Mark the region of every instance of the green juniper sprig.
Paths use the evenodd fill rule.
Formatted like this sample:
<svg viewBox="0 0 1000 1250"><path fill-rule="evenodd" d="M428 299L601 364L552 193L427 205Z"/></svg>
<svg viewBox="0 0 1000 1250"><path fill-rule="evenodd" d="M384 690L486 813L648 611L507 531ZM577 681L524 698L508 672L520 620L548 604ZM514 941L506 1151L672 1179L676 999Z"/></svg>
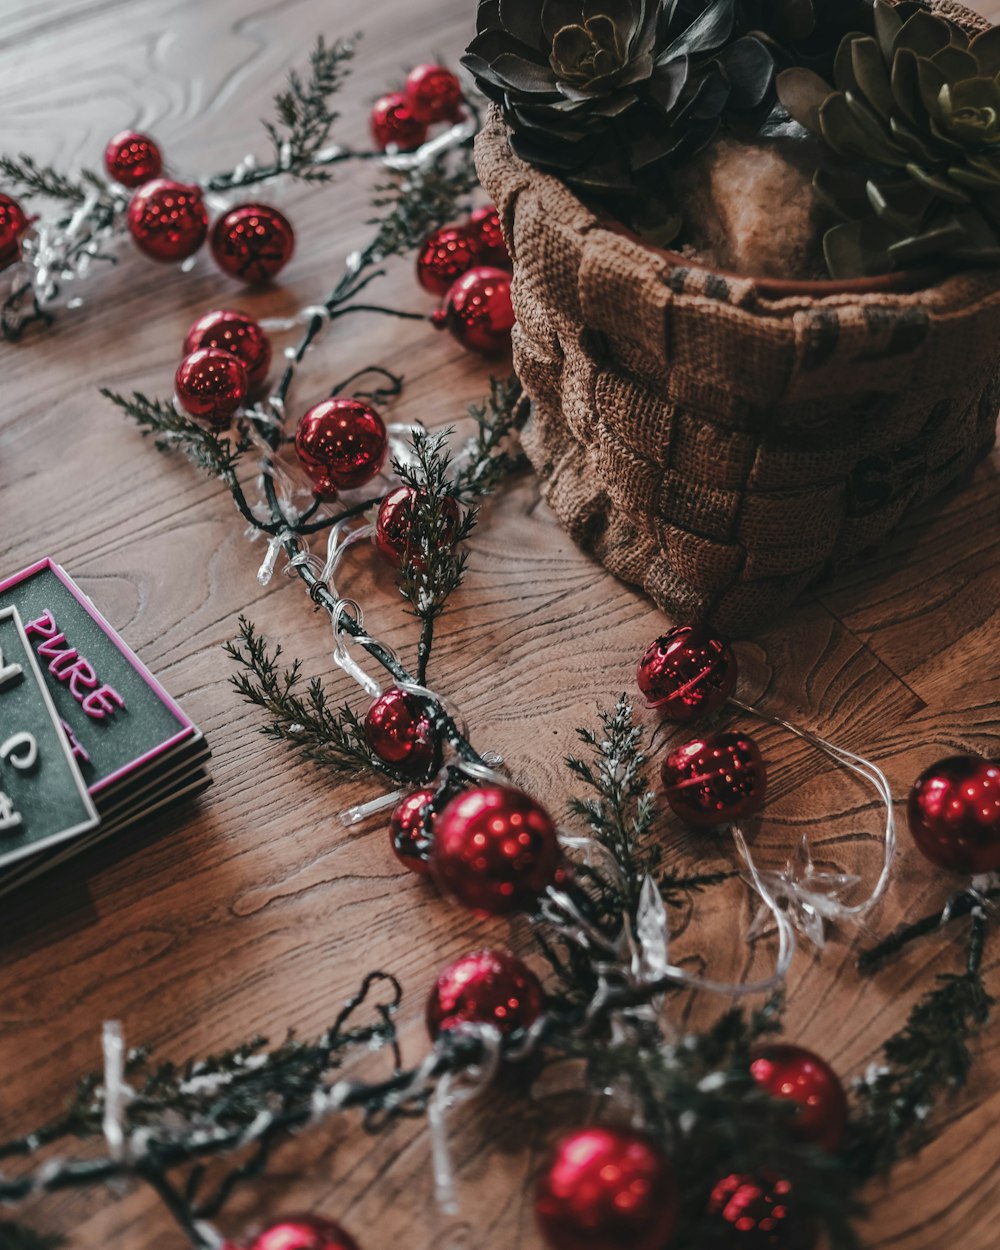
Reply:
<svg viewBox="0 0 1000 1250"><path fill-rule="evenodd" d="M64 1238L55 1235L47 1236L40 1234L29 1228L9 1221L0 1221L0 1250L57 1250L66 1244Z"/></svg>
<svg viewBox="0 0 1000 1250"><path fill-rule="evenodd" d="M111 199L115 198L114 190L107 181L89 169L81 169L75 179L49 165L39 165L29 154L21 153L16 156L0 155L0 173L5 184L17 191L63 201L69 205L80 205L93 191ZM120 190L117 198L127 198L127 192Z"/></svg>
<svg viewBox="0 0 1000 1250"><path fill-rule="evenodd" d="M901 1155L918 1148L929 1137L929 1117L944 1093L959 1091L966 1083L972 1063L970 1040L986 1023L995 1000L986 991L982 970L987 921L982 908L973 914L964 972L939 976L935 987L918 1000L902 1030L887 1041L883 1049L883 1065L876 1064L857 1086L859 1114L855 1133L849 1147L858 1174L864 1177L889 1170Z"/></svg>
<svg viewBox="0 0 1000 1250"><path fill-rule="evenodd" d="M241 669L229 679L245 702L264 710L268 718L261 731L266 737L291 744L305 759L338 773L357 775L369 771L399 780L397 774L373 755L366 741L362 724L349 705L334 709L321 679L303 680L301 662L297 659L286 666L282 664L283 649L279 643L270 649L248 618L239 618L239 641L225 643L225 650Z"/></svg>

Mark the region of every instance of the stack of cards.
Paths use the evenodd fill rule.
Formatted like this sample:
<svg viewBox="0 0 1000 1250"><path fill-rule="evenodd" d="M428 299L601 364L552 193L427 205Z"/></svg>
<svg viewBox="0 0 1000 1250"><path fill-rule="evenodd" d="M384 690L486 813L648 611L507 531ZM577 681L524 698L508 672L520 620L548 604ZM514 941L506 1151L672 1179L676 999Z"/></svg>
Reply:
<svg viewBox="0 0 1000 1250"><path fill-rule="evenodd" d="M0 584L0 894L60 861L185 797L199 793L212 782L206 767L210 754L202 734L60 567L45 559Z"/></svg>

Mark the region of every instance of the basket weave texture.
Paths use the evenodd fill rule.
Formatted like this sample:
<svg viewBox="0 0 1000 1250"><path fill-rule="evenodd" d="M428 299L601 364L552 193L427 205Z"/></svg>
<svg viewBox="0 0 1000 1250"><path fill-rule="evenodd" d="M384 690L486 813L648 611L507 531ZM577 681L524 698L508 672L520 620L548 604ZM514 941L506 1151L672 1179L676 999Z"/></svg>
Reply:
<svg viewBox="0 0 1000 1250"><path fill-rule="evenodd" d="M534 405L523 441L548 501L572 537L622 580L640 586L676 620L706 619L733 636L753 633L828 572L860 556L888 534L906 512L956 481L994 443L1000 394L1000 269L970 270L911 293L821 293L775 298L762 283L682 265L601 221L565 185L514 157L500 113L494 110L476 145L480 179L499 209L514 267L514 365ZM975 28L989 24L943 0L935 6Z"/></svg>

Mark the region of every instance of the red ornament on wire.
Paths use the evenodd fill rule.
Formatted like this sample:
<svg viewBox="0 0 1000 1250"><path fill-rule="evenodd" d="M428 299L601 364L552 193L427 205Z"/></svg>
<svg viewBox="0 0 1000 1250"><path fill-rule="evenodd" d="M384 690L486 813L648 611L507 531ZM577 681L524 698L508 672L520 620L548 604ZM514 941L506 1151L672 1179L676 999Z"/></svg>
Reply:
<svg viewBox="0 0 1000 1250"><path fill-rule="evenodd" d="M371 115L371 132L376 146L383 151L393 147L405 152L416 150L425 142L427 137L427 124L415 116L408 100L403 94L396 92L385 95L375 102Z"/></svg>
<svg viewBox="0 0 1000 1250"><path fill-rule="evenodd" d="M443 66L435 64L420 64L410 71L405 83L405 96L414 117L423 123L453 122L459 119L462 113L463 95L462 88L456 75Z"/></svg>
<svg viewBox="0 0 1000 1250"><path fill-rule="evenodd" d="M5 269L19 259L21 254L21 239L29 227L30 221L17 201L4 193L0 193L0 270Z"/></svg>
<svg viewBox="0 0 1000 1250"><path fill-rule="evenodd" d="M426 239L418 252L416 265L418 281L423 288L432 294L440 297L446 295L456 281L481 261L481 253L475 239L461 226L446 226L437 230Z"/></svg>
<svg viewBox="0 0 1000 1250"><path fill-rule="evenodd" d="M111 179L126 187L134 188L160 176L163 168L162 156L156 142L147 135L131 130L124 130L113 137L107 144L104 155L105 169Z"/></svg>
<svg viewBox="0 0 1000 1250"><path fill-rule="evenodd" d="M417 493L414 488L404 485L394 489L382 500L376 520L375 543L380 553L389 564L399 568L409 563L421 569L425 564L421 555L415 554L411 545L413 524L413 508ZM454 544L460 523L460 514L457 502L452 497L444 497L440 503L441 523L438 539L441 547Z"/></svg>
<svg viewBox="0 0 1000 1250"><path fill-rule="evenodd" d="M556 830L547 812L532 798L511 786L487 785L467 790L451 801L439 817L431 855L432 872L443 889L467 909L498 915L531 909L555 878L561 856Z"/></svg>
<svg viewBox="0 0 1000 1250"><path fill-rule="evenodd" d="M340 490L352 489L368 483L381 471L388 448L388 437L384 423L375 409L359 400L348 398L332 398L313 406L301 418L295 436L295 452L320 496L331 499Z"/></svg>
<svg viewBox="0 0 1000 1250"><path fill-rule="evenodd" d="M431 319L436 328L448 330L465 348L486 356L498 356L510 351L511 331L515 322L511 299L511 274L490 266L477 266L456 281L448 293L443 307L434 313Z"/></svg>
<svg viewBox="0 0 1000 1250"><path fill-rule="evenodd" d="M243 364L247 373L250 395L258 393L266 380L271 360L271 347L269 339L257 322L239 311L219 309L204 314L189 329L184 342L185 353L209 347L230 352Z"/></svg>
<svg viewBox="0 0 1000 1250"><path fill-rule="evenodd" d="M596 1127L579 1130L560 1141L537 1182L535 1207L537 1220L548 1246L555 1250L663 1250L669 1243L677 1218L678 1192L670 1162L658 1147L645 1136L628 1130Z"/></svg>
<svg viewBox="0 0 1000 1250"><path fill-rule="evenodd" d="M295 1217L287 1217L269 1225L252 1242L249 1250L361 1250L357 1242L338 1224L314 1215L303 1215Z"/></svg>
<svg viewBox="0 0 1000 1250"><path fill-rule="evenodd" d="M509 253L503 235L498 211L492 205L475 210L464 228L465 232L474 242L481 264L508 270L512 267Z"/></svg>
<svg viewBox="0 0 1000 1250"><path fill-rule="evenodd" d="M908 824L915 843L923 854L936 865L955 872L978 874L1000 871L1000 765L981 756L966 755L947 758L933 765L921 774L910 793L907 809Z"/></svg>
<svg viewBox="0 0 1000 1250"><path fill-rule="evenodd" d="M637 671L637 683L649 706L666 718L677 723L686 723L718 711L732 694L737 683L738 671L736 657L727 642L702 626L685 625L673 629L650 644L639 663Z"/></svg>
<svg viewBox="0 0 1000 1250"><path fill-rule="evenodd" d="M216 263L225 273L250 285L264 284L274 279L292 257L295 246L295 232L288 219L274 207L260 204L246 204L232 208L216 221L211 235L211 250Z"/></svg>
<svg viewBox="0 0 1000 1250"><path fill-rule="evenodd" d="M427 875L430 871L430 854L437 818L432 806L435 795L434 789L424 788L410 793L394 808L389 827L390 841L394 854L404 867L418 875Z"/></svg>
<svg viewBox="0 0 1000 1250"><path fill-rule="evenodd" d="M753 739L742 733L723 733L693 740L672 751L663 762L661 773L668 802L676 814L687 823L698 828L710 828L748 817L761 809L766 796L766 770L759 750Z"/></svg>
<svg viewBox="0 0 1000 1250"><path fill-rule="evenodd" d="M509 952L494 950L480 950L466 954L443 970L439 975L429 997L426 1012L427 1027L432 1041L442 1032L466 1023L493 1025L504 1037L529 1028L542 1013L544 994L538 978L522 961Z"/></svg>
<svg viewBox="0 0 1000 1250"><path fill-rule="evenodd" d="M718 1231L717 1239L712 1242L731 1250L810 1250L815 1241L815 1234L797 1215L791 1200L792 1186L788 1181L742 1174L731 1174L719 1180L712 1190L707 1211L710 1222Z"/></svg>
<svg viewBox="0 0 1000 1250"><path fill-rule="evenodd" d="M392 687L376 699L369 708L364 725L366 739L372 751L380 760L406 775L422 778L431 775L440 765L441 746L428 714L425 701L415 694L397 687Z"/></svg>
<svg viewBox="0 0 1000 1250"><path fill-rule="evenodd" d="M208 215L203 202L200 188L162 178L146 183L135 192L129 205L127 216L128 228L138 249L152 259L164 263L180 262L193 255L200 248L206 237L208 229Z"/></svg>
<svg viewBox="0 0 1000 1250"><path fill-rule="evenodd" d="M751 1073L759 1085L775 1098L788 1100L795 1104L795 1114L788 1122L790 1133L799 1140L810 1143L829 1153L835 1153L842 1144L848 1121L848 1102L842 1083L830 1065L819 1056L800 1046L776 1043L763 1046L755 1051L751 1063Z"/></svg>
<svg viewBox="0 0 1000 1250"><path fill-rule="evenodd" d="M175 389L181 405L188 414L206 422L217 429L224 429L247 398L249 386L246 370L240 360L227 351L214 348L200 348L183 359L175 374Z"/></svg>

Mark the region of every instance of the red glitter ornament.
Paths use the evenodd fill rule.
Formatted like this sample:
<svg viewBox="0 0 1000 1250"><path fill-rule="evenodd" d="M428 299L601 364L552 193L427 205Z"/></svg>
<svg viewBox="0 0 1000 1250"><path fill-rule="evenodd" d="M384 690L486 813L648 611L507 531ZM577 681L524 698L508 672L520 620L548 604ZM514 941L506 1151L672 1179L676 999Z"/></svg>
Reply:
<svg viewBox="0 0 1000 1250"><path fill-rule="evenodd" d="M798 1140L811 1143L829 1153L836 1152L844 1139L848 1120L848 1104L844 1089L836 1073L824 1059L804 1048L795 1045L775 1043L764 1046L755 1051L751 1063L751 1072L756 1081L773 1097L792 1101L796 1106L795 1114L787 1121L790 1131Z"/></svg>
<svg viewBox="0 0 1000 1250"><path fill-rule="evenodd" d="M283 1219L271 1224L258 1235L248 1250L360 1250L357 1242L336 1223L313 1215L303 1215Z"/></svg>
<svg viewBox="0 0 1000 1250"><path fill-rule="evenodd" d="M956 872L978 874L1000 870L1000 764L975 755L948 757L933 765L921 774L910 793L907 810L910 831L920 851L936 865Z"/></svg>
<svg viewBox="0 0 1000 1250"><path fill-rule="evenodd" d="M404 152L414 150L422 145L427 137L427 124L414 116L410 103L403 94L396 92L382 96L373 107L370 120L372 136L377 147L384 152L392 146Z"/></svg>
<svg viewBox="0 0 1000 1250"><path fill-rule="evenodd" d="M436 770L440 761L440 744L431 723L424 700L413 694L393 686L376 699L369 708L364 725L366 739L372 751L378 758L398 771L411 776L426 777Z"/></svg>
<svg viewBox="0 0 1000 1250"><path fill-rule="evenodd" d="M181 405L187 413L208 423L218 429L225 428L232 417L246 400L249 387L246 370L240 360L227 351L214 348L200 348L183 359L175 374L175 389Z"/></svg>
<svg viewBox="0 0 1000 1250"><path fill-rule="evenodd" d="M479 263L481 264L509 270L512 266L510 257L503 235L498 211L494 207L490 206L475 210L464 228L465 232L474 242L479 255Z"/></svg>
<svg viewBox="0 0 1000 1250"><path fill-rule="evenodd" d="M708 1205L708 1216L718 1229L717 1239L712 1242L731 1250L810 1250L815 1241L815 1233L798 1218L789 1200L792 1190L791 1184L785 1180L741 1174L731 1174L721 1179L713 1188Z"/></svg>
<svg viewBox="0 0 1000 1250"><path fill-rule="evenodd" d="M320 494L327 496L339 490L351 489L364 485L378 475L384 462L388 446L388 437L384 423L374 408L358 400L349 398L333 398L314 405L301 418L295 436L295 450L300 461Z"/></svg>
<svg viewBox="0 0 1000 1250"><path fill-rule="evenodd" d="M147 135L131 130L124 130L113 137L107 144L104 155L105 168L110 178L122 185L132 189L160 176L163 166L161 153L155 141Z"/></svg>
<svg viewBox="0 0 1000 1250"><path fill-rule="evenodd" d="M211 250L216 263L226 274L252 285L265 283L275 278L292 257L295 246L294 229L286 217L275 208L260 204L246 204L232 208L216 221L211 235Z"/></svg>
<svg viewBox="0 0 1000 1250"><path fill-rule="evenodd" d="M208 229L208 217L199 187L161 178L146 183L132 196L127 215L128 228L138 249L154 260L165 263L179 262L193 255L204 242Z"/></svg>
<svg viewBox="0 0 1000 1250"><path fill-rule="evenodd" d="M204 314L189 329L184 342L185 353L208 347L228 351L241 361L246 370L251 394L257 393L265 383L271 360L271 347L269 339L257 322L239 311L219 309Z"/></svg>
<svg viewBox="0 0 1000 1250"><path fill-rule="evenodd" d="M544 995L538 977L519 959L506 951L480 950L465 955L447 967L439 974L428 1000L426 1015L428 1031L433 1041L443 1031L467 1023L493 1025L505 1036L530 1027L543 1011Z"/></svg>
<svg viewBox="0 0 1000 1250"><path fill-rule="evenodd" d="M666 718L677 723L686 723L719 710L735 689L738 673L736 657L727 643L702 626L676 627L649 645L637 667L637 683L648 704Z"/></svg>
<svg viewBox="0 0 1000 1250"><path fill-rule="evenodd" d="M416 265L418 283L426 290L439 297L447 294L456 280L480 262L480 252L475 239L469 235L462 226L446 226L437 230L426 239L418 253Z"/></svg>
<svg viewBox="0 0 1000 1250"><path fill-rule="evenodd" d="M511 300L511 274L490 266L477 266L456 281L449 291L443 307L434 313L431 319L436 328L448 330L467 349L486 356L502 355L511 349L511 331L515 321Z"/></svg>
<svg viewBox="0 0 1000 1250"><path fill-rule="evenodd" d="M530 909L553 880L561 859L556 830L547 812L529 796L512 787L489 785L467 790L452 800L440 815L431 854L432 871L442 888L466 908L497 915Z"/></svg>
<svg viewBox="0 0 1000 1250"><path fill-rule="evenodd" d="M463 100L462 88L456 75L441 65L433 64L420 64L410 71L405 83L405 96L414 117L425 124L456 120L461 116Z"/></svg>
<svg viewBox="0 0 1000 1250"><path fill-rule="evenodd" d="M538 1224L551 1250L662 1250L669 1242L677 1218L678 1194L671 1163L655 1144L642 1135L628 1130L595 1127L576 1131L558 1143L552 1158L537 1181L535 1208Z"/></svg>
<svg viewBox="0 0 1000 1250"><path fill-rule="evenodd" d="M723 733L689 741L669 754L662 765L661 773L670 806L681 819L694 827L709 828L747 817L761 810L766 794L766 771L759 749L751 737L738 733Z"/></svg>
<svg viewBox="0 0 1000 1250"><path fill-rule="evenodd" d="M411 535L413 524L413 504L417 494L414 488L404 485L396 488L384 498L380 506L376 522L375 541L378 550L388 563L398 568L410 563L419 569L425 566L422 556L415 555L411 547ZM444 497L440 502L441 525L438 536L441 547L453 544L460 524L460 514L457 502L452 497Z"/></svg>
<svg viewBox="0 0 1000 1250"><path fill-rule="evenodd" d="M435 796L434 789L424 788L413 792L404 798L395 809L390 820L389 831L392 849L399 861L409 870L419 875L427 875L430 870L430 850L437 818L431 805Z"/></svg>
<svg viewBox="0 0 1000 1250"><path fill-rule="evenodd" d="M20 258L22 237L29 227L30 222L20 205L10 196L0 192L0 270L8 267Z"/></svg>

